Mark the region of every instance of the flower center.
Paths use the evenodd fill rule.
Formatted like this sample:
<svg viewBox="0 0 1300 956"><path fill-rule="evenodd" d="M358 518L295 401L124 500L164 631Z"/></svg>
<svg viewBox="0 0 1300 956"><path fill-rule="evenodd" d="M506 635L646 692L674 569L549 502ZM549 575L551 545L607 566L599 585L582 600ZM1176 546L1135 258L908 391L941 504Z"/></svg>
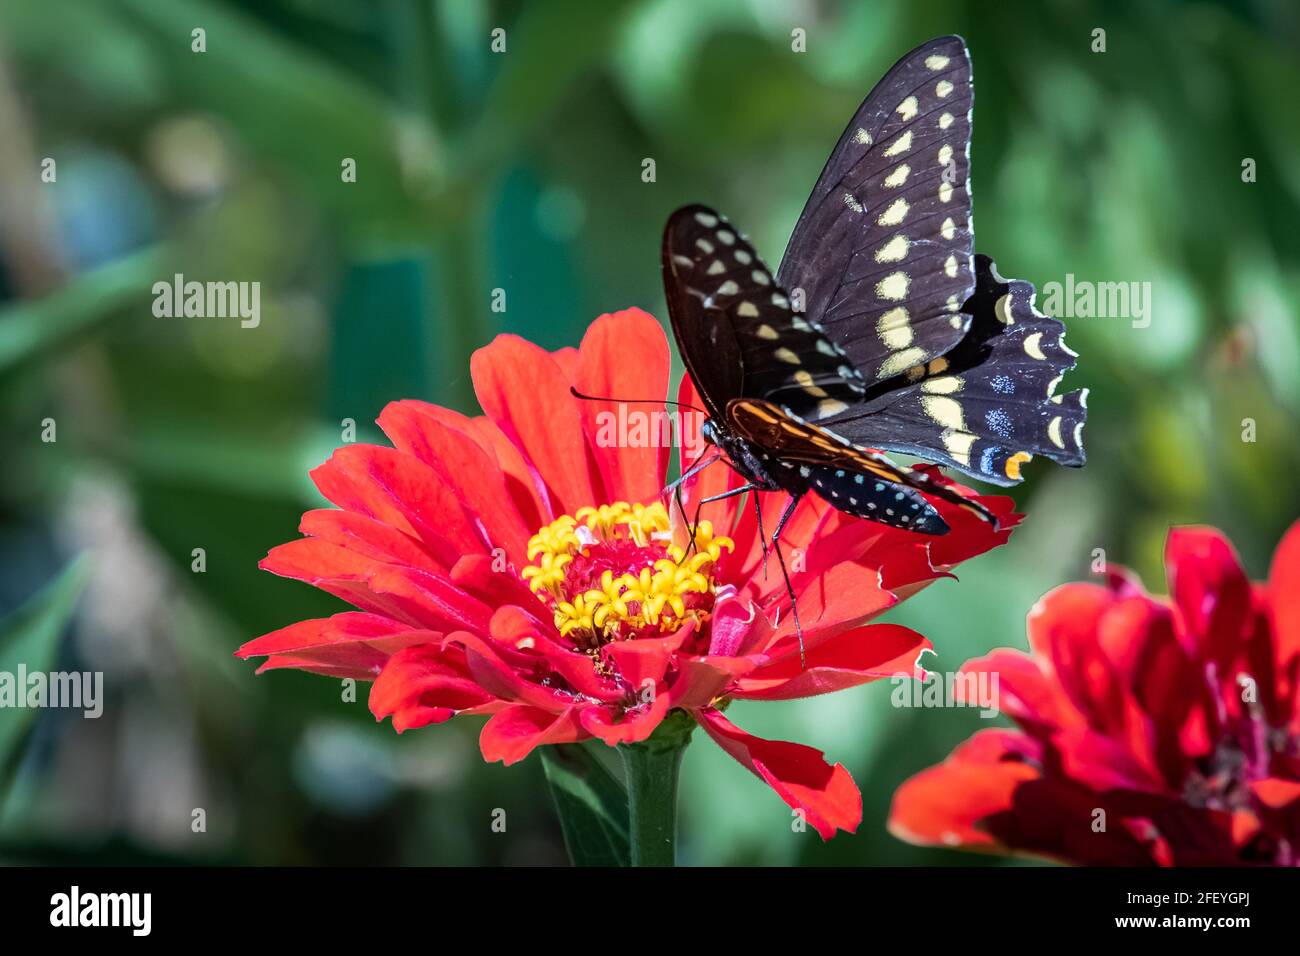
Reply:
<svg viewBox="0 0 1300 956"><path fill-rule="evenodd" d="M688 622L704 623L713 608L716 592L713 574L722 549L735 548L728 537L714 536L710 521L701 521L694 534L694 548L673 545L668 511L661 503L643 504L616 503L579 509L575 515L563 515L542 528L529 540L527 556L531 563L521 571L531 590L552 610L557 629L583 651L594 651L610 641L670 635Z"/></svg>

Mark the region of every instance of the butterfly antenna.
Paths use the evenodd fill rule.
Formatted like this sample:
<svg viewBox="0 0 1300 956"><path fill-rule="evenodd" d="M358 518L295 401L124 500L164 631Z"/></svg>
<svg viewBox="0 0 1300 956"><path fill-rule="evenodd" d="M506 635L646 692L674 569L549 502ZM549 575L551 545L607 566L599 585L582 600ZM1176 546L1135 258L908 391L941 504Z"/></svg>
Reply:
<svg viewBox="0 0 1300 956"><path fill-rule="evenodd" d="M574 386L570 386L570 393L579 400L610 402L626 404L650 404L673 405L690 409L708 417L708 413L703 409L689 403L665 399L625 399L608 396L596 396L588 395L579 391Z"/></svg>

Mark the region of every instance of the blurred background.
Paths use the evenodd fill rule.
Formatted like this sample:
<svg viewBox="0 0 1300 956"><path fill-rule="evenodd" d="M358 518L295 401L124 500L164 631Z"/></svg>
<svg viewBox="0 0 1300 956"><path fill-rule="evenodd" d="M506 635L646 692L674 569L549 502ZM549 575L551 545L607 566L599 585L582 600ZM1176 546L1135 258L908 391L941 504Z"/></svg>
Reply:
<svg viewBox="0 0 1300 956"><path fill-rule="evenodd" d="M501 330L553 347L574 344L595 315L636 304L664 319L657 246L666 215L697 199L726 210L774 265L823 162L862 97L900 55L935 34L963 33L974 56L977 98L972 164L978 243L1010 277L1153 283L1150 327L1117 318L1068 321L1080 365L1065 384L1092 388L1085 470L1034 465L1016 500L1031 517L1004 548L974 561L890 615L933 638L943 671L999 645L1024 646L1024 614L1049 587L1088 575L1097 547L1163 591L1160 551L1170 523L1211 522L1231 534L1255 578L1300 506L1300 229L1300 9L1285 0L1013 3L629 0L474 3L463 0L9 0L0 7L0 606L0 668L104 670L106 702L98 721L70 711L0 710L0 862L533 864L564 861L563 845L536 756L513 768L482 764L474 718L398 737L326 679L285 671L258 678L230 653L249 637L342 608L336 599L256 570L268 547L295 537L300 512L321 503L307 477L355 419L359 440L379 440L373 421L386 401L411 396L474 411L467 356ZM996 861L901 844L882 825L893 788L982 725L974 710L893 710L887 681L814 701L735 706L732 715L752 733L816 745L849 768L865 793L862 828L829 843L790 831L787 807L707 741L689 749L683 773L681 860L701 864L988 864ZM260 280L262 321L154 318L151 286L179 271L189 279ZM509 834L492 833L489 812L506 809ZM493 312L491 289L506 289L506 311ZM1254 159L1258 182L1242 182L1244 159ZM806 53L792 51L794 29L806 31ZM642 182L643 159L655 159L655 182Z"/></svg>

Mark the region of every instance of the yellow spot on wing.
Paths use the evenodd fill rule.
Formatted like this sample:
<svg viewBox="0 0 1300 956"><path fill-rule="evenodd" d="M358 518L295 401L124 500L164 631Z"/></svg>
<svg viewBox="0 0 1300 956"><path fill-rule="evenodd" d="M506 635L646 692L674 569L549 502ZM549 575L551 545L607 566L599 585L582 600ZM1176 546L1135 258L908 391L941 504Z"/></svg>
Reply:
<svg viewBox="0 0 1300 956"><path fill-rule="evenodd" d="M945 181L941 183L939 190L939 197L942 202L947 203L951 198L954 190L951 183Z"/></svg>
<svg viewBox="0 0 1300 956"><path fill-rule="evenodd" d="M932 71L938 71L944 69L950 61L948 56L935 54L926 58L925 63L926 67Z"/></svg>
<svg viewBox="0 0 1300 956"><path fill-rule="evenodd" d="M1010 294L1004 294L999 298L995 304L995 314L999 321L1008 326L1015 323L1010 311L1010 307L1011 299Z"/></svg>
<svg viewBox="0 0 1300 956"><path fill-rule="evenodd" d="M901 261L906 255L910 244L908 238L902 235L896 235L876 252L874 261L881 263Z"/></svg>
<svg viewBox="0 0 1300 956"><path fill-rule="evenodd" d="M910 129L903 132L884 152L884 157L891 157L904 152L910 148L912 140L912 132Z"/></svg>
<svg viewBox="0 0 1300 956"><path fill-rule="evenodd" d="M942 440L946 450L953 459L965 467L970 467L970 451L978 437L973 434L959 431L948 431L943 434Z"/></svg>
<svg viewBox="0 0 1300 956"><path fill-rule="evenodd" d="M918 110L918 102L916 96L909 96L898 106L896 111L900 114L901 119L906 122L912 119L916 114Z"/></svg>
<svg viewBox="0 0 1300 956"><path fill-rule="evenodd" d="M1048 435L1052 442L1058 447L1063 449L1065 447L1062 435L1062 416L1056 416L1051 421L1048 427Z"/></svg>
<svg viewBox="0 0 1300 956"><path fill-rule="evenodd" d="M909 205L906 199L898 198L881 214L876 223L882 226L890 226L897 225L903 222L909 209Z"/></svg>
<svg viewBox="0 0 1300 956"><path fill-rule="evenodd" d="M940 130L946 130L951 126L954 120L953 114L945 111L940 117L938 123Z"/></svg>
<svg viewBox="0 0 1300 956"><path fill-rule="evenodd" d="M950 375L927 379L922 385L923 391L934 394L950 394L958 392L963 388L964 382L960 377Z"/></svg>
<svg viewBox="0 0 1300 956"><path fill-rule="evenodd" d="M964 413L960 402L954 399L941 396L928 395L921 398L921 403L924 410L929 417L938 424L958 432L965 431Z"/></svg>
<svg viewBox="0 0 1300 956"><path fill-rule="evenodd" d="M890 274L876 284L875 290L877 297L884 300L897 301L906 298L910 282L908 275L904 272L899 271Z"/></svg>
<svg viewBox="0 0 1300 956"><path fill-rule="evenodd" d="M892 355L881 364L877 377L886 378L900 373L917 364L925 356L925 350L918 347L903 350Z"/></svg>
<svg viewBox="0 0 1300 956"><path fill-rule="evenodd" d="M944 240L953 240L955 233L955 224L952 218L948 217L944 221L941 227L941 235Z"/></svg>
<svg viewBox="0 0 1300 956"><path fill-rule="evenodd" d="M899 306L886 311L879 319L877 325L877 331L885 345L892 350L904 349L911 344L913 337L913 331L910 326L910 317L907 308Z"/></svg>
<svg viewBox="0 0 1300 956"><path fill-rule="evenodd" d="M945 98L951 93L954 88L952 83L946 80L941 80L936 84L935 91L937 96L941 98Z"/></svg>
<svg viewBox="0 0 1300 956"><path fill-rule="evenodd" d="M1023 345L1024 351L1031 357L1037 360L1045 360L1046 356L1041 350L1040 343L1043 332L1034 332L1025 338Z"/></svg>
<svg viewBox="0 0 1300 956"><path fill-rule="evenodd" d="M774 354L776 358L785 363L797 365L801 364L798 355L788 348L783 347L776 350Z"/></svg>
<svg viewBox="0 0 1300 956"><path fill-rule="evenodd" d="M883 180L883 184L887 187L892 188L896 188L903 185L906 181L910 172L910 167L906 164L901 164L887 177Z"/></svg>

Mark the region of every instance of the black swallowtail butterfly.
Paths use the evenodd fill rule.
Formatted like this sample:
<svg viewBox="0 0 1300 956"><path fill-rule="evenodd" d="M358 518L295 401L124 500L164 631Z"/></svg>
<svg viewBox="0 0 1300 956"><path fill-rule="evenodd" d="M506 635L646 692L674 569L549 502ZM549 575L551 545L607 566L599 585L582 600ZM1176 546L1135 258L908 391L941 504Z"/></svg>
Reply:
<svg viewBox="0 0 1300 956"><path fill-rule="evenodd" d="M990 258L973 255L969 177L972 88L969 54L961 37L932 39L901 59L865 99L827 161L795 228L779 270L774 277L747 240L716 211L697 205L676 210L665 227L661 262L671 322L680 352L710 414L705 434L756 489L788 491L795 499L812 490L846 513L924 534L944 534L948 526L923 495L940 496L978 511L982 508L868 449L909 453L1003 486L1019 482L1023 463L1040 454L1072 467L1083 465L1082 430L1086 415L1086 389L1057 396L1056 385L1074 363L1061 323L1036 311L1032 284L1000 277Z"/></svg>
<svg viewBox="0 0 1300 956"><path fill-rule="evenodd" d="M662 267L670 317L678 347L709 414L704 434L747 481L742 490L784 490L792 497L773 534L773 543L800 498L811 490L845 513L927 535L945 535L949 527L926 496L942 498L994 520L985 508L870 449L909 453L999 485L1021 481L1021 466L1037 454L1074 467L1083 465L1082 431L1086 414L1086 389L1057 395L1055 388L1076 357L1064 344L1062 324L1036 311L1032 284L1000 277L990 259L973 253L969 172L973 72L964 40L951 35L930 41L903 57L868 95L832 152L798 221L779 269L774 277L749 242L716 211L695 204L672 214L663 236Z"/></svg>

